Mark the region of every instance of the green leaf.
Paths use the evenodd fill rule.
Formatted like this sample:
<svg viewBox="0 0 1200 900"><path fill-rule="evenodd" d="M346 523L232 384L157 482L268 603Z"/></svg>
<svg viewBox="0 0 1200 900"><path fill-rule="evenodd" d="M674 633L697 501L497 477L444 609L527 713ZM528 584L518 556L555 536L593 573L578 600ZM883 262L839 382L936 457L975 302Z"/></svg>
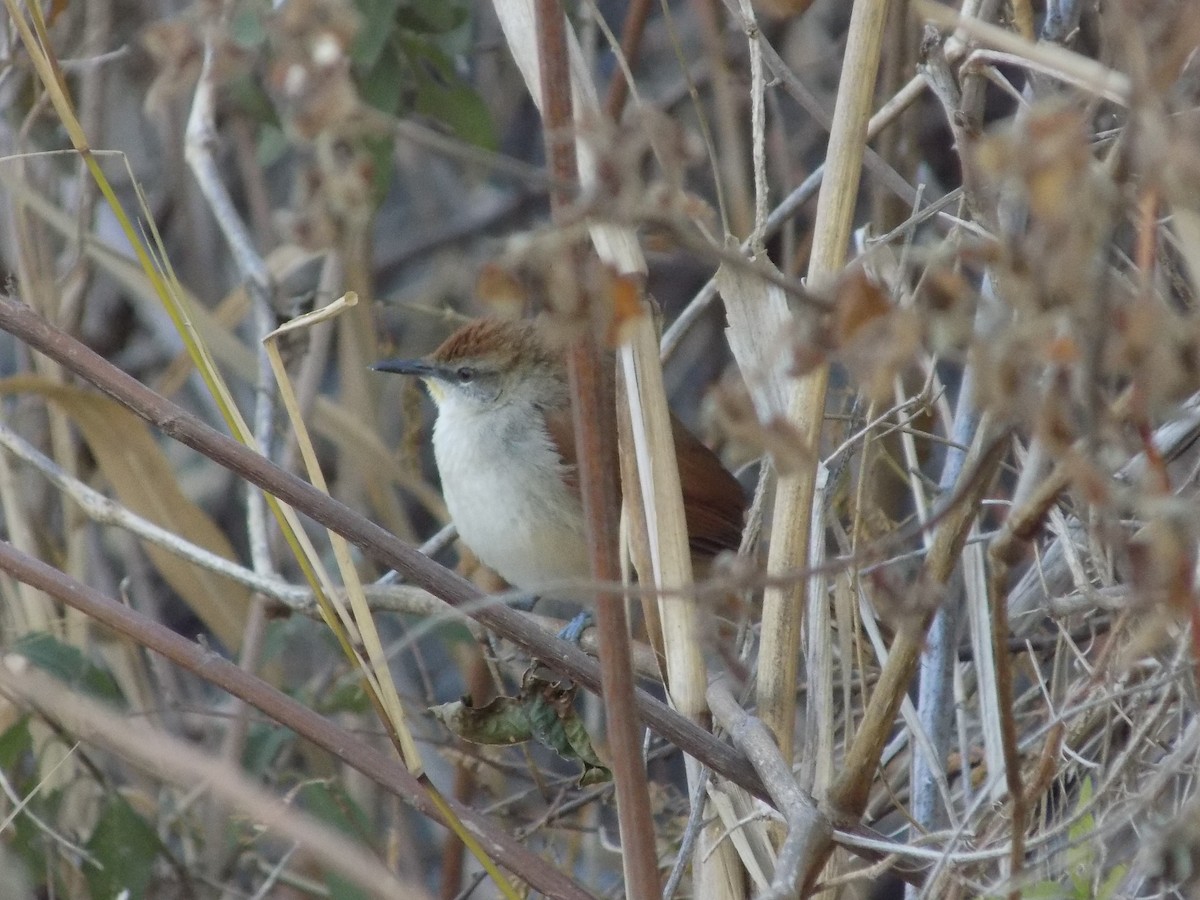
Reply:
<svg viewBox="0 0 1200 900"><path fill-rule="evenodd" d="M50 634L39 632L24 635L16 642L15 649L35 666L75 689L121 708L126 708L125 699L117 683L109 671L92 662L76 647L63 643Z"/></svg>
<svg viewBox="0 0 1200 900"><path fill-rule="evenodd" d="M37 772L34 766L34 746L28 716L23 716L0 735L0 770L4 771L18 794L23 797L37 789ZM22 814L15 817L4 833L4 843L13 859L21 861L24 871L35 873L48 873L45 851L47 842L28 816ZM47 807L51 805L44 789L30 800L30 809L42 817L53 820L53 816L47 816ZM0 875L0 896L7 896L4 892L5 884ZM13 896L25 896L14 892Z"/></svg>
<svg viewBox="0 0 1200 900"><path fill-rule="evenodd" d="M243 755L243 765L246 771L260 775L265 775L271 771L284 746L294 739L294 734L286 728L256 723L249 731Z"/></svg>
<svg viewBox="0 0 1200 900"><path fill-rule="evenodd" d="M391 115L399 114L406 83L410 81L405 68L402 64L399 53L393 48L389 48L387 52L381 54L373 65L359 81L359 91L363 100L373 107Z"/></svg>
<svg viewBox="0 0 1200 900"><path fill-rule="evenodd" d="M1022 895L1025 900L1065 900L1068 896L1061 886L1055 882L1045 881L1031 886L1022 890Z"/></svg>
<svg viewBox="0 0 1200 900"><path fill-rule="evenodd" d="M355 680L343 683L323 698L316 705L318 711L325 715L342 712L357 713L365 713L371 709L371 704L361 681Z"/></svg>
<svg viewBox="0 0 1200 900"><path fill-rule="evenodd" d="M381 204L390 186L394 174L393 157L394 146L390 137L367 136L362 140L372 160L372 194L376 206Z"/></svg>
<svg viewBox="0 0 1200 900"><path fill-rule="evenodd" d="M1095 828L1094 816L1087 814L1079 817L1070 827L1068 832L1069 842L1076 843L1082 841L1094 832ZM1094 786L1091 777L1085 777L1079 786L1078 796L1074 807L1077 813L1086 809L1091 803L1094 792Z"/></svg>
<svg viewBox="0 0 1200 900"><path fill-rule="evenodd" d="M1122 864L1114 867L1100 884L1095 896L1095 900L1108 900L1115 897L1128 871L1128 865Z"/></svg>
<svg viewBox="0 0 1200 900"><path fill-rule="evenodd" d="M373 833L369 818L347 793L339 783L327 781L314 781L303 784L296 793L298 801L316 817L371 849L368 836ZM349 880L336 873L325 872L324 877L331 897L337 900L370 900L370 896Z"/></svg>
<svg viewBox="0 0 1200 900"><path fill-rule="evenodd" d="M563 730L576 757L584 767L580 780L581 787L611 781L612 772L606 768L596 754L582 718L572 709L571 714L562 720Z"/></svg>
<svg viewBox="0 0 1200 900"><path fill-rule="evenodd" d="M270 166L279 161L291 148L290 142L281 128L273 124L265 123L259 129L256 155L259 165L265 168Z"/></svg>
<svg viewBox="0 0 1200 900"><path fill-rule="evenodd" d="M548 702L539 695L529 701L528 712L535 738L541 743L552 749L565 759L578 761L584 768L580 780L581 787L611 780L611 773L600 761L595 753L582 720L571 706Z"/></svg>
<svg viewBox="0 0 1200 900"><path fill-rule="evenodd" d="M351 58L355 64L367 68L373 67L379 59L386 44L395 30L397 12L400 7L400 0L357 0L356 4L363 21L350 51Z"/></svg>
<svg viewBox="0 0 1200 900"><path fill-rule="evenodd" d="M479 708L472 706L470 698L466 697L461 700L431 707L429 711L457 736L469 742L486 745L511 745L530 740L532 733L524 701L518 698L500 697Z"/></svg>
<svg viewBox="0 0 1200 900"><path fill-rule="evenodd" d="M84 871L91 896L97 898L114 898L126 891L130 900L144 897L153 875L154 862L163 848L153 828L122 798L114 793L109 798L85 847L100 864L85 864Z"/></svg>
<svg viewBox="0 0 1200 900"><path fill-rule="evenodd" d="M450 59L430 42L410 38L401 42L411 65L415 81L414 111L442 122L459 138L473 145L494 151L499 145L489 111L476 91L459 77Z"/></svg>
<svg viewBox="0 0 1200 900"><path fill-rule="evenodd" d="M349 880L338 874L330 872L325 874L325 881L331 900L371 900L371 896Z"/></svg>
<svg viewBox="0 0 1200 900"><path fill-rule="evenodd" d="M408 4L400 10L397 19L401 26L417 34L430 35L443 35L456 30L467 23L469 19L469 10L466 6L447 0L411 0Z"/></svg>
<svg viewBox="0 0 1200 900"><path fill-rule="evenodd" d="M225 86L225 94L231 106L252 121L260 124L274 126L278 131L280 124L277 109L263 88L261 81L249 75L240 75L230 80Z"/></svg>
<svg viewBox="0 0 1200 900"><path fill-rule="evenodd" d="M482 707L473 707L470 698L429 708L430 712L460 738L475 743L489 745L509 745L533 740L553 750L565 759L578 761L583 767L580 784L587 785L611 780L611 774L596 755L585 726L573 707L574 688L570 683L542 677L543 670L535 665L524 676L520 695L516 697L499 697Z"/></svg>
<svg viewBox="0 0 1200 900"><path fill-rule="evenodd" d="M421 85L417 92L416 111L437 119L447 125L456 136L469 144L493 151L498 150L498 141L489 110L476 92L461 82L446 87L434 86L428 83Z"/></svg>
<svg viewBox="0 0 1200 900"><path fill-rule="evenodd" d="M267 33L263 20L261 9L256 4L238 4L234 10L229 22L229 32L232 39L237 45L245 49L254 49L264 44L267 38Z"/></svg>
<svg viewBox="0 0 1200 900"><path fill-rule="evenodd" d="M15 773L31 758L33 750L33 742L29 727L29 716L23 716L0 735L0 768L12 779Z"/></svg>
<svg viewBox="0 0 1200 900"><path fill-rule="evenodd" d="M339 783L325 780L307 782L297 790L296 795L300 803L318 818L334 827L356 840L364 841L373 831L369 817L355 802Z"/></svg>

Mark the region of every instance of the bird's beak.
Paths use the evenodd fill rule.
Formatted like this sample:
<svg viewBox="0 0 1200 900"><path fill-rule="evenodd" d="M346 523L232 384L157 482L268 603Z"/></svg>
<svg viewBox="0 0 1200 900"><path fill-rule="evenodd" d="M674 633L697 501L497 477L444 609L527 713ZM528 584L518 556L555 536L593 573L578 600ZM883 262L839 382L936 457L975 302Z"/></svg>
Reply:
<svg viewBox="0 0 1200 900"><path fill-rule="evenodd" d="M369 367L376 371L421 377L434 403L440 407L444 395L445 388L442 383L446 376L444 368L440 366L422 359L394 359L380 361Z"/></svg>
<svg viewBox="0 0 1200 900"><path fill-rule="evenodd" d="M373 364L370 368L376 371L408 375L419 377L425 379L437 378L442 377L443 373L441 367L421 359L393 359L391 360L383 360Z"/></svg>

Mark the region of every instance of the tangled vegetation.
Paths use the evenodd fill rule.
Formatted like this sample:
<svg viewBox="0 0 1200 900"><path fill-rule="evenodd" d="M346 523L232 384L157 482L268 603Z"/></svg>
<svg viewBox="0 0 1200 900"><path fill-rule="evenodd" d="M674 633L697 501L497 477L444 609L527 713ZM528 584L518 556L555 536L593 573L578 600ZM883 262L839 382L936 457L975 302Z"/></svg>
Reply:
<svg viewBox="0 0 1200 900"><path fill-rule="evenodd" d="M963 0L960 8L930 0L698 0L690 4L541 0L210 0L193 4L5 2L0 59L0 192L4 283L0 298L0 897L17 897L799 896L1100 898L1190 896L1200 890L1198 541L1200 456L1200 18L1193 3L1164 0ZM597 623L576 647L558 638L554 610L502 582L455 541L428 448L430 410L417 387L370 371L381 356L417 358L476 315L532 317L570 355L581 483L595 546L621 546L588 583L544 586L540 599L596 599ZM666 403L745 485L750 504L740 547L693 577Z"/></svg>

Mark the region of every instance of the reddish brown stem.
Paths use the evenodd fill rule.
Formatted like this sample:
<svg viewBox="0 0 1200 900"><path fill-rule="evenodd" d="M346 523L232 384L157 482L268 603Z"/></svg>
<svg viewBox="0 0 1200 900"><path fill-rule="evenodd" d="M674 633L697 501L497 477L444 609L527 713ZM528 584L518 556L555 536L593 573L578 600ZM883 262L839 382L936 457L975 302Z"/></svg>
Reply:
<svg viewBox="0 0 1200 900"><path fill-rule="evenodd" d="M595 606L602 685L616 795L627 895L634 898L657 898L660 894L656 844L645 765L641 752L641 731L634 715L634 678L628 628L623 601L618 595L598 593ZM591 556L591 573L598 581L612 583L619 579L617 536L619 513L614 383L611 368L602 358L599 342L587 334L569 351L568 362L581 494ZM564 14L558 0L536 0L539 68L547 159L556 186L550 194L553 218L560 222L572 199L569 187L579 179L574 141L571 84ZM582 296L585 305L593 298Z"/></svg>
<svg viewBox="0 0 1200 900"><path fill-rule="evenodd" d="M444 900L452 900L462 893L462 877L465 846L456 835L451 834L443 847L439 896ZM490 673L481 652L473 651L469 662L468 693L475 703L483 704L491 688ZM452 792L454 800L468 806L476 789L476 779L473 766L461 761L455 770Z"/></svg>
<svg viewBox="0 0 1200 900"><path fill-rule="evenodd" d="M1157 218L1159 197L1157 189L1152 186L1146 188L1138 202L1138 231L1135 252L1135 263L1140 275L1142 296L1143 300L1150 300L1157 248Z"/></svg>
<svg viewBox="0 0 1200 900"><path fill-rule="evenodd" d="M640 50L641 43L652 0L630 0L622 28L621 51L631 71ZM610 82L605 102L605 110L614 122L619 122L625 104L629 94L629 86L623 69L618 66Z"/></svg>

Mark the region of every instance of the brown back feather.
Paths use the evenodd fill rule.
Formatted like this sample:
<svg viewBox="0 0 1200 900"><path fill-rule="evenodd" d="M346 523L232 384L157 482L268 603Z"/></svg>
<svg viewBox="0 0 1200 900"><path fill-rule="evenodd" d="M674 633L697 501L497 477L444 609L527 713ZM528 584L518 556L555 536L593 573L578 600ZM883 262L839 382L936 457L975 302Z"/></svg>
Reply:
<svg viewBox="0 0 1200 900"><path fill-rule="evenodd" d="M713 556L724 550L736 551L740 545L747 500L741 485L724 467L717 456L672 415L671 419L674 440L679 463L686 522L691 550L697 555Z"/></svg>
<svg viewBox="0 0 1200 900"><path fill-rule="evenodd" d="M689 545L695 555L711 557L725 550L735 551L739 548L747 500L740 484L724 467L716 455L700 441L672 414L671 419L675 447L680 463L680 475ZM564 463L571 467L567 482L577 494L579 487L573 425L569 408L546 413L547 430L558 447Z"/></svg>

